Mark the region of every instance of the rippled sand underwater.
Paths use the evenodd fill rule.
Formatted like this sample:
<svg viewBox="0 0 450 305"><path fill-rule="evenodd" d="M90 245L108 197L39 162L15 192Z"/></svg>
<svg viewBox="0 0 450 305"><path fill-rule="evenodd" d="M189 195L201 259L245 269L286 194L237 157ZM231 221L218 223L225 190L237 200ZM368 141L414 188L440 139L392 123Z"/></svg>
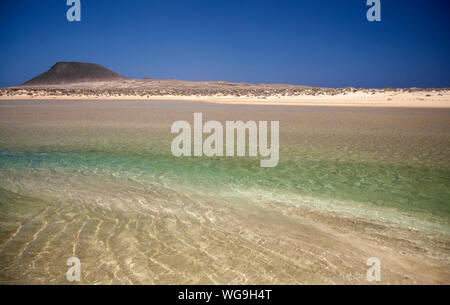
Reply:
<svg viewBox="0 0 450 305"><path fill-rule="evenodd" d="M367 258L378 257L381 261L382 283L450 283L450 109L401 109L334 107L310 107L221 105L185 102L84 101L1 101L0 107L0 283L71 284L66 279L67 259L74 256L81 260L81 284L247 284L366 283ZM204 120L280 120L280 164L275 168L259 168L259 158L175 158L170 155L170 124L179 119L192 121L194 112L203 112Z"/></svg>

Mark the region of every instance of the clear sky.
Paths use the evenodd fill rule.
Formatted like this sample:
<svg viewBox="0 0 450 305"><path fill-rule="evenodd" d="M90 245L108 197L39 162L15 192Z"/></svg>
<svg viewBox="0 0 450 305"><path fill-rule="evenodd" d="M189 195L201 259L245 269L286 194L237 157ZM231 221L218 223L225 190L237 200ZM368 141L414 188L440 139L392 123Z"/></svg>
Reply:
<svg viewBox="0 0 450 305"><path fill-rule="evenodd" d="M98 63L128 77L173 78L191 80L217 80L300 84L333 87L412 87L450 87L450 0L381 0L381 22L368 22L366 0L311 0L307 1L221 0L186 0L182 1L158 0L115 1L111 0L81 0L81 22L68 22L66 18L66 0L0 0L0 86L19 84L46 70L58 61L77 61Z"/></svg>

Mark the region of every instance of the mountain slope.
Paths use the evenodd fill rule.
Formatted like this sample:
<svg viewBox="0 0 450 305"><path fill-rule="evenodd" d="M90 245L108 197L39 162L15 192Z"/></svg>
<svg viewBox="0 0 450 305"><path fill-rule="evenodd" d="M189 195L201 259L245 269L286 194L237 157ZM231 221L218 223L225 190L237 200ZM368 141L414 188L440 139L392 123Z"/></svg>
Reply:
<svg viewBox="0 0 450 305"><path fill-rule="evenodd" d="M31 79L23 84L24 86L43 85L49 85L66 84L84 82L104 81L123 80L128 79L100 65L91 63L71 62L58 62L45 72Z"/></svg>

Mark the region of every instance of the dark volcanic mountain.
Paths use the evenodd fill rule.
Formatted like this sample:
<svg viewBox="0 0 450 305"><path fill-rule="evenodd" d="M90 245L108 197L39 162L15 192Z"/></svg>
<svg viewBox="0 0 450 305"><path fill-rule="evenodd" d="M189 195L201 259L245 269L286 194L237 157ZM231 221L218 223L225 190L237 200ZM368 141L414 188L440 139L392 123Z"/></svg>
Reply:
<svg viewBox="0 0 450 305"><path fill-rule="evenodd" d="M85 82L104 81L121 80L128 79L108 69L97 64L76 62L58 62L45 72L24 83L25 86L44 85L57 85L74 83Z"/></svg>

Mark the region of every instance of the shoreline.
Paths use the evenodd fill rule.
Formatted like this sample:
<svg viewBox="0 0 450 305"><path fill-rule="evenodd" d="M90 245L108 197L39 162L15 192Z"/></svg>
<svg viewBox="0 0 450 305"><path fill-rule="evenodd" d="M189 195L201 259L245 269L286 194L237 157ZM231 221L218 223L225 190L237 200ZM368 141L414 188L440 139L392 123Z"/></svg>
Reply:
<svg viewBox="0 0 450 305"><path fill-rule="evenodd" d="M363 92L329 95L311 95L289 96L271 95L273 96L242 96L220 95L152 95L148 96L136 95L112 95L104 94L88 95L84 94L80 95L63 95L31 94L26 91L20 94L10 95L1 95L0 100L106 100L110 101L115 100L164 101L181 101L208 102L222 104L276 105L309 106L351 106L360 107L396 107L419 108L450 108L450 91L432 92L423 91L411 93L407 92L399 93L395 92L379 93L361 93Z"/></svg>

